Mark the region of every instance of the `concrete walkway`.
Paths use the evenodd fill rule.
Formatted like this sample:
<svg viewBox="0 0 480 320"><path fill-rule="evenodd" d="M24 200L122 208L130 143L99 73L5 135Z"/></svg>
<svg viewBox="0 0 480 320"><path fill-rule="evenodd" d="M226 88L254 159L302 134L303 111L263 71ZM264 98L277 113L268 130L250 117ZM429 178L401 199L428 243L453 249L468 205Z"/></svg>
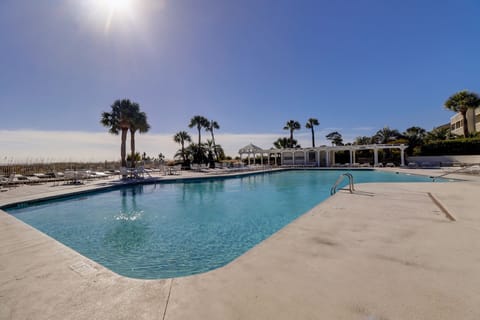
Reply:
<svg viewBox="0 0 480 320"><path fill-rule="evenodd" d="M460 176L470 181L447 183L356 184L356 193L339 192L226 266L200 275L164 280L136 280L119 276L5 213L0 211L0 319L362 319L366 320L395 319L480 319L480 228L479 205L480 177ZM0 204L35 196L21 188L0 194ZM458 220L452 223L442 210L447 210ZM439 174L427 170L428 175ZM12 198L4 200L8 192Z"/></svg>

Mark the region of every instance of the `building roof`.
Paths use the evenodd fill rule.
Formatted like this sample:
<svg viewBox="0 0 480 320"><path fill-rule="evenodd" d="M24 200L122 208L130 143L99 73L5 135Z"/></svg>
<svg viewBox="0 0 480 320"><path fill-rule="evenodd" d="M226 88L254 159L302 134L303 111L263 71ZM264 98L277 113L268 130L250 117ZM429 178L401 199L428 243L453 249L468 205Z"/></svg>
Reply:
<svg viewBox="0 0 480 320"><path fill-rule="evenodd" d="M239 150L239 154L252 153L259 153L264 152L264 149L261 148L250 143L246 146L240 149Z"/></svg>

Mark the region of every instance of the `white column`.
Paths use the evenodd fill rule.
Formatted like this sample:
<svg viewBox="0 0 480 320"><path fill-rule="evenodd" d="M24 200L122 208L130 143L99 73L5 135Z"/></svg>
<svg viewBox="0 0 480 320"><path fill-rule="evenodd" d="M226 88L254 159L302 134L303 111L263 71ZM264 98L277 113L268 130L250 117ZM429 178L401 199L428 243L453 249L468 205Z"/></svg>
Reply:
<svg viewBox="0 0 480 320"><path fill-rule="evenodd" d="M378 164L378 150L376 147L374 150L374 166L375 168Z"/></svg>
<svg viewBox="0 0 480 320"><path fill-rule="evenodd" d="M352 154L353 152L353 163L356 163L356 150L353 150Z"/></svg>
<svg viewBox="0 0 480 320"><path fill-rule="evenodd" d="M353 154L351 149L349 150L350 162L350 166L352 166Z"/></svg>
<svg viewBox="0 0 480 320"><path fill-rule="evenodd" d="M307 161L306 163L307 159L307 151L304 151L304 165L306 165Z"/></svg>
<svg viewBox="0 0 480 320"><path fill-rule="evenodd" d="M320 167L320 152L319 149L316 153L317 167Z"/></svg>
<svg viewBox="0 0 480 320"><path fill-rule="evenodd" d="M328 150L324 151L326 152L326 156L325 154L326 160L326 167L329 167L330 165L330 156L329 158L330 151Z"/></svg>
<svg viewBox="0 0 480 320"><path fill-rule="evenodd" d="M401 166L404 167L405 165L404 149L405 148L401 148Z"/></svg>

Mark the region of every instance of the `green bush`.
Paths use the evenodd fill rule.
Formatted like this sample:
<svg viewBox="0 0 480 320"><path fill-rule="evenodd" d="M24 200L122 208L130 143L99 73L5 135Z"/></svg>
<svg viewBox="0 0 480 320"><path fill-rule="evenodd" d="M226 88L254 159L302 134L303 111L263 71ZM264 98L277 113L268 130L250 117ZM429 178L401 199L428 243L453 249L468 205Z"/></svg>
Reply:
<svg viewBox="0 0 480 320"><path fill-rule="evenodd" d="M424 156L443 155L480 155L480 138L463 138L461 139L438 141L434 141L430 143L426 144L421 147L420 155Z"/></svg>

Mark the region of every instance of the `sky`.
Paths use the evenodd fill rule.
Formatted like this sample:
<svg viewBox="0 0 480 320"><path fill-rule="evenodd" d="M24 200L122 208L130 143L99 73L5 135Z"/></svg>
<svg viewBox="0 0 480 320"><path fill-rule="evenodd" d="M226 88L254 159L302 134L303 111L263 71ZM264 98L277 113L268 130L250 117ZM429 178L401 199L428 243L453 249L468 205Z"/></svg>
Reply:
<svg viewBox="0 0 480 320"><path fill-rule="evenodd" d="M216 139L230 155L235 156L239 148L250 143L269 149L275 139L289 135L283 128L287 120L298 120L303 127L294 134L302 146L310 146L310 132L303 126L308 118L317 118L321 124L316 129L317 145L328 143L324 135L338 130L348 143L358 136L371 135L385 126L403 131L410 126L419 126L428 130L448 122L453 113L443 107L445 100L459 90L480 91L480 40L480 0L337 0L236 0L0 0L0 161L67 160L119 160L120 136L111 136L99 121L102 111L108 111L116 99L127 98L139 103L142 111L146 112L152 130L137 137L137 150L156 157L160 152L171 158L179 146L171 139L174 133L185 129L197 140L196 130L187 127L193 115L202 115L219 123Z"/></svg>

